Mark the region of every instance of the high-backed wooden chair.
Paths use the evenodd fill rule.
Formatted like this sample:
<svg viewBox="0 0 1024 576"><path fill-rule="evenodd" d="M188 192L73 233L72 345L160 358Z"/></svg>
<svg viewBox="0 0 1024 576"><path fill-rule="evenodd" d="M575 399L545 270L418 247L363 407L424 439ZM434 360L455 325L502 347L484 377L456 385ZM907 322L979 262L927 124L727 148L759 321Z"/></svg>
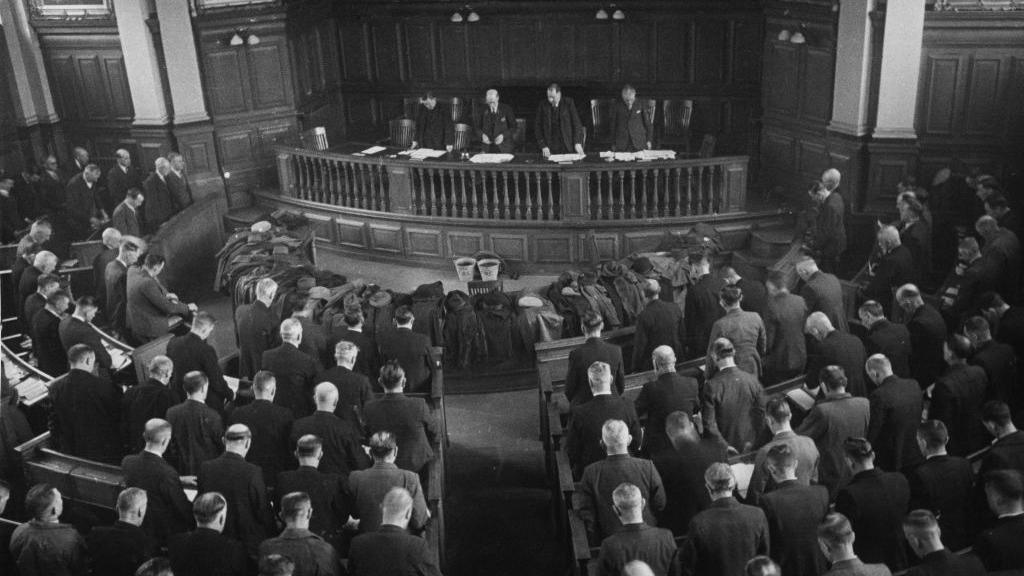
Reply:
<svg viewBox="0 0 1024 576"><path fill-rule="evenodd" d="M467 103L464 98L456 97L452 97L449 103L452 120L455 123L460 123L466 121L467 111Z"/></svg>
<svg viewBox="0 0 1024 576"><path fill-rule="evenodd" d="M473 130L470 125L463 123L456 123L453 128L454 136L453 151L458 152L468 149L471 143Z"/></svg>
<svg viewBox="0 0 1024 576"><path fill-rule="evenodd" d="M649 118L655 133L652 136L652 143L658 140L657 135L658 130L657 117L657 101L654 99L640 99L639 102L646 117Z"/></svg>
<svg viewBox="0 0 1024 576"><path fill-rule="evenodd" d="M322 125L305 131L300 134L300 138L303 146L310 149L317 150L325 150L328 148L328 144L326 130Z"/></svg>
<svg viewBox="0 0 1024 576"><path fill-rule="evenodd" d="M389 145L402 148L409 148L414 140L416 130L415 121L408 118L398 118L390 121L389 126Z"/></svg>
<svg viewBox="0 0 1024 576"><path fill-rule="evenodd" d="M599 142L611 141L613 128L611 125L612 117L612 111L615 101L610 99L593 99L590 101L591 109L591 116L593 131L593 137L594 141Z"/></svg>
<svg viewBox="0 0 1024 576"><path fill-rule="evenodd" d="M687 153L690 149L690 129L693 111L693 100L686 99L682 100L667 99L662 101L662 117L663 131L662 138L665 144L684 144Z"/></svg>

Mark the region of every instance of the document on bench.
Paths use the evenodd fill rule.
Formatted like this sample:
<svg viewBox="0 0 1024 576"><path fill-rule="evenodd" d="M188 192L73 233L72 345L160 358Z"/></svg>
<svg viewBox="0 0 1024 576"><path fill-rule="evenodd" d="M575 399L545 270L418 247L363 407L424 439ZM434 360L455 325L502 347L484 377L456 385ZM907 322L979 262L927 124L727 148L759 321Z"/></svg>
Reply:
<svg viewBox="0 0 1024 576"><path fill-rule="evenodd" d="M365 149L358 153L355 154L359 155L371 155L376 154L387 149L382 146L372 146L372 147Z"/></svg>
<svg viewBox="0 0 1024 576"><path fill-rule="evenodd" d="M103 343L111 358L111 370L115 372L119 371L131 364L132 360L129 352L116 347L105 341Z"/></svg>
<svg viewBox="0 0 1024 576"><path fill-rule="evenodd" d="M223 378L228 387L232 390L233 393L237 394L238 392L240 382L238 378L230 376L224 375Z"/></svg>
<svg viewBox="0 0 1024 576"><path fill-rule="evenodd" d="M585 154L566 153L568 154L555 154L549 155L548 160L553 162L560 163L573 162L581 160L585 158Z"/></svg>
<svg viewBox="0 0 1024 576"><path fill-rule="evenodd" d="M470 157L470 162L475 163L502 163L509 162L514 158L514 154L488 153L480 153Z"/></svg>
<svg viewBox="0 0 1024 576"><path fill-rule="evenodd" d="M448 152L445 150L441 150L425 148L420 148L415 150L408 150L397 153L401 156L409 156L410 159L417 160L421 160L431 158L438 158L443 156Z"/></svg>
<svg viewBox="0 0 1024 576"><path fill-rule="evenodd" d="M754 469L754 464L750 463L737 463L730 466L736 479L736 490L745 498Z"/></svg>

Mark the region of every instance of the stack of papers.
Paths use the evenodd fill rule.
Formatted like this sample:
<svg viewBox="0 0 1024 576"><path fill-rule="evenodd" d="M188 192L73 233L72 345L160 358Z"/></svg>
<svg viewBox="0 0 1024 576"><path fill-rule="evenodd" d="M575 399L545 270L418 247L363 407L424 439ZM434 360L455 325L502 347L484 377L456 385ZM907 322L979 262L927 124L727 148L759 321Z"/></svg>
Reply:
<svg viewBox="0 0 1024 576"><path fill-rule="evenodd" d="M104 340L103 343L111 358L111 370L115 372L119 371L131 364L132 360L130 354L124 350L116 347Z"/></svg>
<svg viewBox="0 0 1024 576"><path fill-rule="evenodd" d="M382 146L373 146L354 154L355 155L370 155L378 153L387 149Z"/></svg>
<svg viewBox="0 0 1024 576"><path fill-rule="evenodd" d="M573 162L581 160L585 158L585 154L578 154L573 153L569 154L553 154L548 157L548 160L555 162Z"/></svg>
<svg viewBox="0 0 1024 576"><path fill-rule="evenodd" d="M415 150L407 150L397 153L401 156L408 156L412 159L417 160L421 160L429 158L438 158L444 156L447 152L444 150L438 150L426 148L420 148Z"/></svg>
<svg viewBox="0 0 1024 576"><path fill-rule="evenodd" d="M470 158L470 162L475 163L503 163L511 161L514 157L513 154L491 153L481 153L475 155Z"/></svg>
<svg viewBox="0 0 1024 576"><path fill-rule="evenodd" d="M675 159L677 153L673 150L644 150L636 153L637 159L652 160Z"/></svg>

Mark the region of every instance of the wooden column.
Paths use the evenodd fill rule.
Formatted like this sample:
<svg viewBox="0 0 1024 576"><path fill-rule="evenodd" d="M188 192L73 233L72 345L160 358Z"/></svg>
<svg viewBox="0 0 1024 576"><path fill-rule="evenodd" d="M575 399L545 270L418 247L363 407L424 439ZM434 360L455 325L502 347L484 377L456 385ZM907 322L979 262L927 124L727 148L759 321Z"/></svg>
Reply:
<svg viewBox="0 0 1024 576"><path fill-rule="evenodd" d="M560 174L561 203L560 202L561 212L560 216L561 220L571 222L586 221L590 219L589 171L567 171Z"/></svg>

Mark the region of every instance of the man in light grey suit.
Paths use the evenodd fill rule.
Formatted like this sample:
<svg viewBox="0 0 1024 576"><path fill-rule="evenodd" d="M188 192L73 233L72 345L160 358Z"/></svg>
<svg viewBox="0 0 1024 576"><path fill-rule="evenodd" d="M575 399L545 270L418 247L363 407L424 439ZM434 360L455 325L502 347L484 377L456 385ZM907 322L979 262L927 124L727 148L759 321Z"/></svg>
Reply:
<svg viewBox="0 0 1024 576"><path fill-rule="evenodd" d="M169 293L157 279L165 264L164 257L151 253L147 255L142 269L136 273L129 273L127 283L127 323L134 339L141 344L160 337L168 332L168 317L176 315L185 315L198 309L194 304L181 303L173 293Z"/></svg>

